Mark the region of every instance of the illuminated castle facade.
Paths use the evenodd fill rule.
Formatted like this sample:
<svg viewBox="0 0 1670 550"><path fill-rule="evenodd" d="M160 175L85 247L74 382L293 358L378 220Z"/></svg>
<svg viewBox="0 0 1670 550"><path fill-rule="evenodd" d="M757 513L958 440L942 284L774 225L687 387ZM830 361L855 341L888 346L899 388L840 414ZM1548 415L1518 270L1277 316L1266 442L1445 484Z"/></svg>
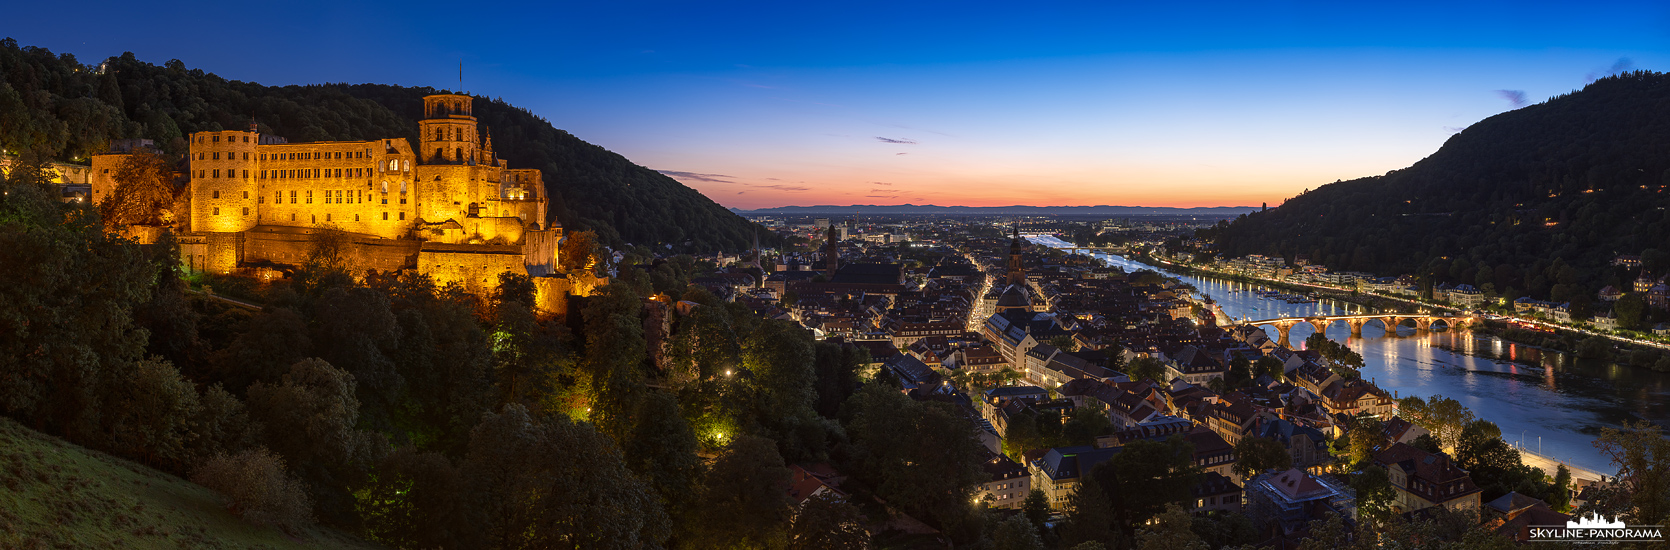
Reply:
<svg viewBox="0 0 1670 550"><path fill-rule="evenodd" d="M186 240L183 254L189 267L224 273L241 265L299 264L307 252L311 234L331 225L350 234L349 264L358 270L415 268L434 277L438 283L492 286L501 272L522 270L538 276L555 271L561 228L547 226L548 198L539 169L513 169L493 153L491 138L478 129L470 95L427 95L416 148L405 137L365 141L293 143L252 131L203 131L190 135L189 228L201 240Z"/></svg>

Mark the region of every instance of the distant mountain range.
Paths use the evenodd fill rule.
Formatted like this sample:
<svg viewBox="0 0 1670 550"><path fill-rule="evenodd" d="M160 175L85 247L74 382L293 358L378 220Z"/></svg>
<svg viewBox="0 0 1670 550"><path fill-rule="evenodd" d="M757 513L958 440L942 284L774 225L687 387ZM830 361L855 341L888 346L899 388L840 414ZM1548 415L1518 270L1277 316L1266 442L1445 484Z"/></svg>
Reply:
<svg viewBox="0 0 1670 550"><path fill-rule="evenodd" d="M901 205L847 205L786 206L751 210L730 209L740 214L783 214L787 215L850 214L856 211L862 214L927 214L950 215L1074 215L1097 216L1197 216L1218 218L1233 217L1259 211L1260 207L1239 206L1179 208L1167 207L1117 206L1102 205L1092 206L1031 206L1021 205L985 207L921 205L905 204Z"/></svg>

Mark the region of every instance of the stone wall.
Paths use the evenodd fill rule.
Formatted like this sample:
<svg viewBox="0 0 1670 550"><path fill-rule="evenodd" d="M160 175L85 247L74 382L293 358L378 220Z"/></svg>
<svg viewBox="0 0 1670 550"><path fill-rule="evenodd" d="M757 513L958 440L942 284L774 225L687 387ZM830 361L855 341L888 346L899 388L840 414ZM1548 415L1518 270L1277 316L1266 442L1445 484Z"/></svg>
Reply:
<svg viewBox="0 0 1670 550"><path fill-rule="evenodd" d="M426 242L422 246L418 256L417 266L420 273L428 274L440 287L456 282L473 292L484 295L497 287L499 274L507 272L525 273L521 246L509 245L461 245Z"/></svg>

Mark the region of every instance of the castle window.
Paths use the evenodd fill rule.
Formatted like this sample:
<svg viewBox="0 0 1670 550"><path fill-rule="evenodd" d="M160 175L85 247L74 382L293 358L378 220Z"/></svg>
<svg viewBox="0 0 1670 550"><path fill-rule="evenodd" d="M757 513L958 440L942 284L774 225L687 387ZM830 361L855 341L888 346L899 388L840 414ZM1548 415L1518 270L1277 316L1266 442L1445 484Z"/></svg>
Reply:
<svg viewBox="0 0 1670 550"><path fill-rule="evenodd" d="M242 142L247 143L249 142L249 136L243 136ZM246 160L247 158L247 152L246 154Z"/></svg>
<svg viewBox="0 0 1670 550"><path fill-rule="evenodd" d="M214 198L218 199L220 195L219 191L218 190L214 190L213 192L212 190L212 198Z"/></svg>
<svg viewBox="0 0 1670 550"><path fill-rule="evenodd" d="M296 215L295 213L291 213L290 217L290 221L294 222L295 220L296 222Z"/></svg>
<svg viewBox="0 0 1670 550"><path fill-rule="evenodd" d="M383 221L388 221L389 217L387 212L382 212L382 217Z"/></svg>
<svg viewBox="0 0 1670 550"><path fill-rule="evenodd" d="M381 204L385 204L384 205L388 204L388 200L385 195L381 200Z"/></svg>
<svg viewBox="0 0 1670 550"><path fill-rule="evenodd" d="M249 179L249 171L247 170L243 170L243 177L247 179L248 177Z"/></svg>
<svg viewBox="0 0 1670 550"><path fill-rule="evenodd" d="M402 162L405 171L410 171L410 160L404 160L400 162Z"/></svg>
<svg viewBox="0 0 1670 550"><path fill-rule="evenodd" d="M307 190L305 200L306 198L305 204L313 204L313 191Z"/></svg>
<svg viewBox="0 0 1670 550"><path fill-rule="evenodd" d="M278 190L275 194L275 204L283 204L283 192Z"/></svg>
<svg viewBox="0 0 1670 550"><path fill-rule="evenodd" d="M356 222L360 221L360 216L359 214L355 214L355 220Z"/></svg>
<svg viewBox="0 0 1670 550"><path fill-rule="evenodd" d="M265 154L260 154L258 158L263 161L267 160L267 155Z"/></svg>
<svg viewBox="0 0 1670 550"><path fill-rule="evenodd" d="M246 152L242 154L243 160L249 160L249 153Z"/></svg>
<svg viewBox="0 0 1670 550"><path fill-rule="evenodd" d="M220 208L217 207L213 208L213 215L219 215L219 209Z"/></svg>
<svg viewBox="0 0 1670 550"><path fill-rule="evenodd" d="M249 198L249 194L248 191L243 191L243 194L242 192L243 197L242 198L247 200Z"/></svg>
<svg viewBox="0 0 1670 550"><path fill-rule="evenodd" d="M217 143L220 141L220 136L216 135L212 137L212 142Z"/></svg>
<svg viewBox="0 0 1670 550"><path fill-rule="evenodd" d="M328 222L332 221L332 214L328 213L326 215L326 221Z"/></svg>
<svg viewBox="0 0 1670 550"><path fill-rule="evenodd" d="M214 179L215 178L219 178L220 176L220 170L217 169L212 171Z"/></svg>
<svg viewBox="0 0 1670 550"><path fill-rule="evenodd" d="M407 215L403 212L398 213L398 219L403 221L405 219L405 215Z"/></svg>
<svg viewBox="0 0 1670 550"><path fill-rule="evenodd" d="M297 192L293 189L290 193L290 203L295 204L297 200Z"/></svg>
<svg viewBox="0 0 1670 550"><path fill-rule="evenodd" d="M248 207L243 207L242 212L243 215L246 216L250 213Z"/></svg>

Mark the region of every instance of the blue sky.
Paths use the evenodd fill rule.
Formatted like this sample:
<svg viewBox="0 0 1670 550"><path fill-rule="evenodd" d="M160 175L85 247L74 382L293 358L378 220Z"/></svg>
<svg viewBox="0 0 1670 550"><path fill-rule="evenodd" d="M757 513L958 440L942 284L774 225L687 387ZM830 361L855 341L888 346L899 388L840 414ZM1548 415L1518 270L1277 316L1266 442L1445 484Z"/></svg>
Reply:
<svg viewBox="0 0 1670 550"><path fill-rule="evenodd" d="M1670 9L1663 3L1202 3L677 3L645 2L466 4L418 3L179 3L161 7L130 2L77 4L86 19L44 2L9 7L0 35L93 61L128 50L155 64L174 58L222 76L271 84L371 82L456 88L458 63L465 64L465 89L527 107L562 129L677 177L727 206L755 207L791 204L1084 204L1215 205L1277 203L1305 188L1404 167L1437 149L1454 131L1513 107L1512 91L1535 103L1620 68L1662 70L1670 65Z"/></svg>

